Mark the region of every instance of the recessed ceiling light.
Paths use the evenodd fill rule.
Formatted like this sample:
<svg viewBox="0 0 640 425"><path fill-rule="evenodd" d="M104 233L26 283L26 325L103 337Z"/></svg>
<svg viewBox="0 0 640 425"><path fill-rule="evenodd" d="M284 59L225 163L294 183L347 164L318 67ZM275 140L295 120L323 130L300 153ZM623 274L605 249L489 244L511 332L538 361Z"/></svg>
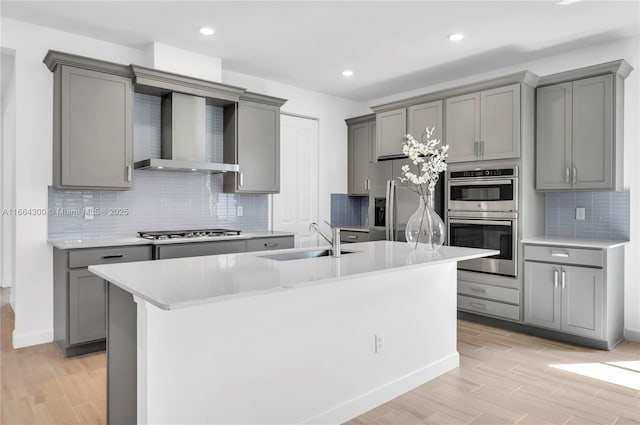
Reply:
<svg viewBox="0 0 640 425"><path fill-rule="evenodd" d="M559 5L570 5L579 1L581 0L563 0L556 3Z"/></svg>
<svg viewBox="0 0 640 425"><path fill-rule="evenodd" d="M346 77L350 77L354 75L354 72L351 70L345 70L342 72L342 76Z"/></svg>
<svg viewBox="0 0 640 425"><path fill-rule="evenodd" d="M158 166L157 169L163 169L163 166Z"/></svg>
<svg viewBox="0 0 640 425"><path fill-rule="evenodd" d="M456 33L448 35L448 39L451 41L459 41L463 39L464 38L464 34L460 33Z"/></svg>
<svg viewBox="0 0 640 425"><path fill-rule="evenodd" d="M201 34L209 36L214 34L215 32L213 28L209 27L203 27L199 30Z"/></svg>
<svg viewBox="0 0 640 425"><path fill-rule="evenodd" d="M196 169L194 168L192 168L191 171L196 171Z"/></svg>

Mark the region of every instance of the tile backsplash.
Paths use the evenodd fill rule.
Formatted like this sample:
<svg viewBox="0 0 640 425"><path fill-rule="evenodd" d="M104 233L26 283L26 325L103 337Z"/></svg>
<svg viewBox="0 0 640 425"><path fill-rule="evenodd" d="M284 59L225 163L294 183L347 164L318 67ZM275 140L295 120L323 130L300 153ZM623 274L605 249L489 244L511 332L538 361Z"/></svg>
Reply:
<svg viewBox="0 0 640 425"><path fill-rule="evenodd" d="M364 226L369 225L367 224L369 198L365 196L350 196L346 194L331 194L331 224L334 226Z"/></svg>
<svg viewBox="0 0 640 425"><path fill-rule="evenodd" d="M629 240L630 234L630 193L628 189L622 192L547 192L546 197L546 237L563 237L595 239ZM576 208L585 208L585 220L576 220Z"/></svg>
<svg viewBox="0 0 640 425"><path fill-rule="evenodd" d="M135 170L133 174L133 189L128 191L74 190L58 190L50 187L48 195L49 210L58 212L48 215L48 239L68 239L119 236L132 236L142 230L171 230L191 228L208 228L223 227L247 231L268 229L268 195L224 194L222 187L222 174ZM134 161L160 157L161 111L161 98L154 96L136 94L134 120ZM207 106L206 147L207 158L211 161L222 162L223 112L221 107ZM84 207L93 207L94 219L84 219ZM237 206L243 207L243 217L237 217Z"/></svg>

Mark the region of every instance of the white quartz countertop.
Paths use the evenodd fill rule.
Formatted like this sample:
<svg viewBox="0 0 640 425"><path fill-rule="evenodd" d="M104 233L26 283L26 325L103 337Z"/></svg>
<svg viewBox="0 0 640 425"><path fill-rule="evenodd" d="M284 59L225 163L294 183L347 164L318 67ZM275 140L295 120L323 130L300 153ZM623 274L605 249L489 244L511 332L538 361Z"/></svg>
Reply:
<svg viewBox="0 0 640 425"><path fill-rule="evenodd" d="M354 251L339 258L321 257L282 261L266 258L262 256L294 252L318 250L323 248L304 248L231 254L90 266L89 271L142 299L162 309L177 309L196 305L301 288L309 285L329 283L334 281L368 273L384 273L399 269L415 268L429 264L439 264L495 255L499 251L443 246L435 253L414 251L404 242L375 241L351 244L347 247L343 247L343 251ZM423 275L426 283L429 275Z"/></svg>
<svg viewBox="0 0 640 425"><path fill-rule="evenodd" d="M522 239L522 244L535 245L542 245L563 246L570 247L593 248L605 249L615 247L626 244L630 241L614 240L582 239L570 238L540 237L534 237Z"/></svg>
<svg viewBox="0 0 640 425"><path fill-rule="evenodd" d="M216 237L215 239L210 237L203 237L176 239L160 240L155 241L138 237L113 237L97 238L57 240L49 240L48 242L56 248L61 249L74 249L104 247L134 245L158 245L182 243L209 242L240 239L249 239L265 237L291 236L295 235L291 232L271 231L258 231L256 232L248 232L237 235Z"/></svg>

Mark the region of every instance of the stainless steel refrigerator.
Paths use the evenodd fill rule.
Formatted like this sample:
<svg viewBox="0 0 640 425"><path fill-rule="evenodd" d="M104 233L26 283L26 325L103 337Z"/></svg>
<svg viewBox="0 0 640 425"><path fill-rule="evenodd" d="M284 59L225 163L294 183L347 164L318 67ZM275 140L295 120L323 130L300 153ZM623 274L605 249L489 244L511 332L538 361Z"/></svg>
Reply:
<svg viewBox="0 0 640 425"><path fill-rule="evenodd" d="M403 175L401 169L403 165L412 163L407 159L395 159L370 163L369 170L370 185L369 196L369 240L379 240L406 241L405 234L405 228L410 217L417 209L419 205L419 198L417 193L409 189L398 178ZM435 210L444 221L443 210L443 197L444 177L442 174L435 189Z"/></svg>

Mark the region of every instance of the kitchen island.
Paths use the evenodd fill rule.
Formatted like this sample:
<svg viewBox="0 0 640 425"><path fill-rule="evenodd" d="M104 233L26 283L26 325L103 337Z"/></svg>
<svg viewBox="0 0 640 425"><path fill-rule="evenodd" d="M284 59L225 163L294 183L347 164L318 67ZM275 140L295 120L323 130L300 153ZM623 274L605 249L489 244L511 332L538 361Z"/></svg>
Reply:
<svg viewBox="0 0 640 425"><path fill-rule="evenodd" d="M432 254L412 250L406 243L379 241L348 245L339 259L328 256L293 259L315 249L294 249L94 266L88 269L108 281L107 363L108 367L108 422L114 423L341 423L459 366L456 348L456 262L496 254L496 251L444 246Z"/></svg>

